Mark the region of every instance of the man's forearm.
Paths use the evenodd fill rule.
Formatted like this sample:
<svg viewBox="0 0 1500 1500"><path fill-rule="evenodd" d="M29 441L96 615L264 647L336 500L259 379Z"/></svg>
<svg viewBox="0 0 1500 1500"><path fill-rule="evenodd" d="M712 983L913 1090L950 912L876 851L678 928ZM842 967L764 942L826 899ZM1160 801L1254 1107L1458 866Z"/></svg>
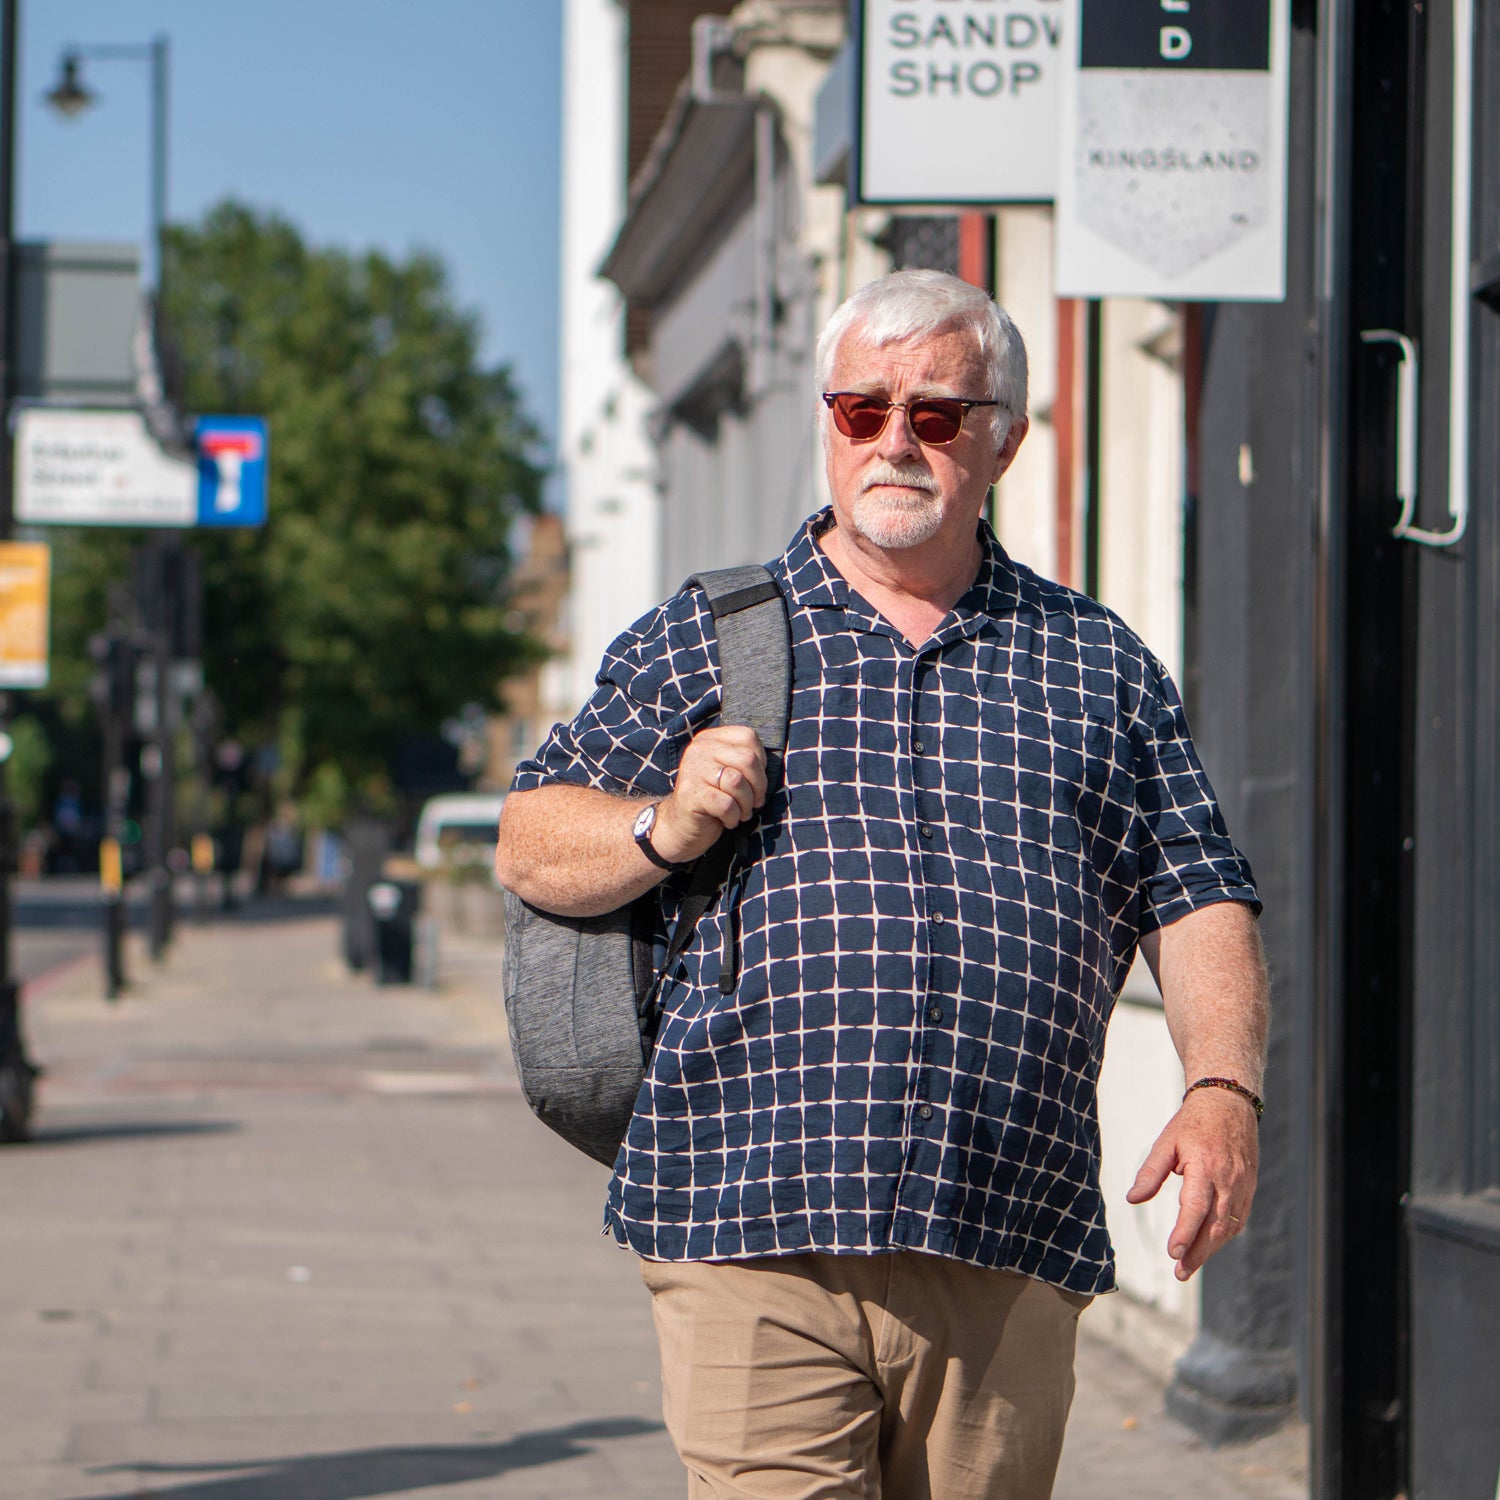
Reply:
<svg viewBox="0 0 1500 1500"><path fill-rule="evenodd" d="M634 844L631 826L645 802L586 787L557 784L509 794L503 805L496 856L496 873L502 884L533 906L562 915L578 917L597 915L622 907L660 882L666 872L650 863Z"/></svg>
<svg viewBox="0 0 1500 1500"><path fill-rule="evenodd" d="M659 884L666 872L637 847L632 827L646 801L573 785L554 784L508 795L502 810L495 870L502 884L534 906L563 916L586 917L616 910ZM671 864L686 864L706 853L723 831L751 819L766 797L765 753L754 730L743 726L713 726L697 734L684 749L672 791L661 800L650 844L657 855Z"/></svg>
<svg viewBox="0 0 1500 1500"><path fill-rule="evenodd" d="M1257 923L1251 908L1241 902L1221 902L1195 911L1142 941L1142 949L1161 989L1167 1023L1189 1083L1203 1076L1231 1077L1257 1094L1262 1093L1269 1009L1267 973Z"/></svg>
<svg viewBox="0 0 1500 1500"><path fill-rule="evenodd" d="M1269 1005L1267 977L1255 917L1244 903L1222 902L1196 911L1143 940L1141 946L1161 988L1168 1025L1189 1085L1203 1077L1229 1079L1258 1096L1262 1092ZM1181 1177L1178 1214L1167 1242L1179 1280L1187 1280L1207 1259L1243 1229L1252 1209L1258 1169L1258 1119L1250 1101L1227 1089L1210 1087L1190 1092L1159 1135L1126 1196L1131 1204L1149 1201L1173 1173Z"/></svg>

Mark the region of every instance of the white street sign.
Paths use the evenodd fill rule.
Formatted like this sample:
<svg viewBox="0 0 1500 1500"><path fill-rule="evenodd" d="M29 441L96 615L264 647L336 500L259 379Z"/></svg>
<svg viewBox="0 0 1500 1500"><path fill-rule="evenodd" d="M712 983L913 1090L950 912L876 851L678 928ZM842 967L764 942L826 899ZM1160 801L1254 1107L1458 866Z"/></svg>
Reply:
<svg viewBox="0 0 1500 1500"><path fill-rule="evenodd" d="M1057 177L1057 121L1064 50L1065 0L863 0L859 13L859 117L856 135L856 193L861 202L897 205L995 203L1051 200Z"/></svg>
<svg viewBox="0 0 1500 1500"><path fill-rule="evenodd" d="M1177 300L1281 300L1285 295L1285 222L1288 85L1289 0L1160 0L1126 5L1117 0L1069 0L1068 30L1074 63L1063 89L1056 229L1058 296L1135 296Z"/></svg>
<svg viewBox="0 0 1500 1500"><path fill-rule="evenodd" d="M194 526L198 517L199 474L196 461L168 456L152 436L139 412L23 408L17 416L15 436L15 511L18 522L45 525Z"/></svg>

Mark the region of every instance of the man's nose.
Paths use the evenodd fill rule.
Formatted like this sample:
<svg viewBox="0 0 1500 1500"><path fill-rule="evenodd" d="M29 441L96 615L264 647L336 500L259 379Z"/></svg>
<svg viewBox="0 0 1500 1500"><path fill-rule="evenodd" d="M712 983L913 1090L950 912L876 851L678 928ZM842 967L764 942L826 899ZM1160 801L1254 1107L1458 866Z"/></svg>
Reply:
<svg viewBox="0 0 1500 1500"><path fill-rule="evenodd" d="M892 461L919 453L920 445L911 428L907 410L903 407L893 407L877 441L877 449L882 458Z"/></svg>

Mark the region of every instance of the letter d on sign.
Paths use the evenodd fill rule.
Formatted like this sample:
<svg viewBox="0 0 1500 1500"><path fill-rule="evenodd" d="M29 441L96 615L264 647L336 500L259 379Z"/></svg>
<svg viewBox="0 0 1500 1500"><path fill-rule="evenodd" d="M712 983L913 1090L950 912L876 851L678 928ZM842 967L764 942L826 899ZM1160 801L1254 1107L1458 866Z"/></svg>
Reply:
<svg viewBox="0 0 1500 1500"><path fill-rule="evenodd" d="M1167 60L1182 60L1188 56L1192 48L1192 38L1185 28L1174 26L1165 26L1160 29L1159 38L1160 56Z"/></svg>

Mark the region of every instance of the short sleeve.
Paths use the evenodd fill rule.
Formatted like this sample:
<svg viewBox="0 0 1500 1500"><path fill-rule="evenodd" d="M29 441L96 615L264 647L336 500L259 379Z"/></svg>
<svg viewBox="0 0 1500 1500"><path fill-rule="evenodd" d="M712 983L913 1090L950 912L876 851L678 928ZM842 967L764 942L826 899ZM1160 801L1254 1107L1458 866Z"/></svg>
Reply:
<svg viewBox="0 0 1500 1500"><path fill-rule="evenodd" d="M1147 654L1147 669L1133 737L1136 751L1136 808L1141 900L1141 933L1165 927L1193 910L1222 901L1249 903L1258 915L1262 908L1248 861L1231 840L1212 787L1194 748L1179 693L1164 668Z"/></svg>
<svg viewBox="0 0 1500 1500"><path fill-rule="evenodd" d="M636 622L610 645L601 664L594 691L572 722L556 724L536 754L517 766L511 790L523 791L553 783L585 785L624 795L663 796L671 791L682 750L693 734L714 719L720 696L716 639L704 594L695 588L679 594Z"/></svg>

